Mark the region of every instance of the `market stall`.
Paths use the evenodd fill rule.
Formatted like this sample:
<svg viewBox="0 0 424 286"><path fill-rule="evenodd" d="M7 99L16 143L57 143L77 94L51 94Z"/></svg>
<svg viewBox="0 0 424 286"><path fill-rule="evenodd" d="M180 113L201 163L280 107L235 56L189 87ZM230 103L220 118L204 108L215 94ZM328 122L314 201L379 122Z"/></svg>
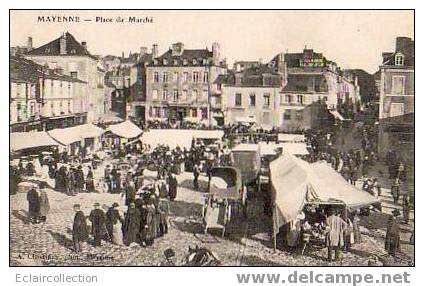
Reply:
<svg viewBox="0 0 424 286"><path fill-rule="evenodd" d="M56 147L60 145L60 143L51 138L46 131L41 131L39 132L20 132L10 133L10 148L12 152L15 152L28 150L38 148L52 147Z"/></svg>
<svg viewBox="0 0 424 286"><path fill-rule="evenodd" d="M138 126L131 122L131 121L128 120L121 123L110 125L106 130L107 133L109 138L109 143L114 143L115 145L119 145L126 144L129 142L133 141L141 136L143 132Z"/></svg>
<svg viewBox="0 0 424 286"><path fill-rule="evenodd" d="M329 206L349 210L351 211L381 203L378 199L363 191L356 188L343 179L341 175L334 170L325 162L319 162L312 164L306 162L289 154L284 154L270 164L270 174L272 198L274 207L273 212L273 228L274 248L276 248L276 236L282 226L295 221L306 205L319 206Z"/></svg>

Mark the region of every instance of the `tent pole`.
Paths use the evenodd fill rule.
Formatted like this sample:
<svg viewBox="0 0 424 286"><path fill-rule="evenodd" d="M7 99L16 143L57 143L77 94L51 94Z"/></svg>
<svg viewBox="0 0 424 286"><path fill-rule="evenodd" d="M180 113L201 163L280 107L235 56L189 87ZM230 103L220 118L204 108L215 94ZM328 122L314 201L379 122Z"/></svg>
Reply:
<svg viewBox="0 0 424 286"><path fill-rule="evenodd" d="M276 208L274 203L273 210L273 244L274 252L276 252L276 238L275 223L275 218Z"/></svg>

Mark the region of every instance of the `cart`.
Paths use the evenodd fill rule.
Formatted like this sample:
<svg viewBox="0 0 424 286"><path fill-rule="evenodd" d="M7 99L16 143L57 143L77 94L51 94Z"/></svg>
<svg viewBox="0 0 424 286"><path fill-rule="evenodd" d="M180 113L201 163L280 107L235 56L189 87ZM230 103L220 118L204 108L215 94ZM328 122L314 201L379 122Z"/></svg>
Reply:
<svg viewBox="0 0 424 286"><path fill-rule="evenodd" d="M242 181L244 185L249 186L255 186L260 191L260 171L261 165L260 148L258 144L240 144L231 150L231 155L233 166L237 168L241 171Z"/></svg>
<svg viewBox="0 0 424 286"><path fill-rule="evenodd" d="M208 229L222 229L222 236L224 236L227 223L231 220L240 199L239 193L242 186L240 169L232 167L216 167L211 169L211 180L209 185L208 192L203 209L204 232L207 233Z"/></svg>

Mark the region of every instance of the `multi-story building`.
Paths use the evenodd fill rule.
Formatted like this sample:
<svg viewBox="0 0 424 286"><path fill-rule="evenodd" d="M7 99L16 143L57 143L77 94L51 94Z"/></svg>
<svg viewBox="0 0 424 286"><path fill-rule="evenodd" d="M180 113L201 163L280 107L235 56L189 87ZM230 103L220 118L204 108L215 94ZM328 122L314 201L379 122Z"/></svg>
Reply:
<svg viewBox="0 0 424 286"><path fill-rule="evenodd" d="M96 120L105 113L104 86L104 71L101 67L99 59L88 51L87 45L84 41L80 43L68 32L63 34L58 38L46 44L27 52L25 56L30 59L41 65L46 65L52 69L60 68L64 74L81 80L87 82L86 90L78 101L78 104L74 105L74 109L80 112L87 112L87 121L92 122Z"/></svg>
<svg viewBox="0 0 424 286"><path fill-rule="evenodd" d="M395 51L393 52L386 52L382 53L383 61L378 73L379 89L380 93L379 100L379 152L382 156L390 149L397 151L400 156L413 163L414 146L414 90L414 71L415 67L414 42L411 38L403 37L397 37Z"/></svg>
<svg viewBox="0 0 424 286"><path fill-rule="evenodd" d="M360 102L359 86L356 79L350 74L346 74L333 62L327 60L322 53L316 53L311 49L305 48L302 53L290 53L280 54L273 58L268 66L278 67L287 76L284 80L276 109L279 119L275 121L282 130L298 130L310 128L313 121L310 117L309 110L304 108L318 101L325 102L329 110L340 119L344 118L340 114L351 118L356 111Z"/></svg>
<svg viewBox="0 0 424 286"><path fill-rule="evenodd" d="M208 122L211 120L210 113L210 98L213 91L211 88L212 84L220 74L226 74L226 67L220 56L220 48L218 43L212 44L212 52L207 49L185 49L183 43L176 43L166 52L159 57L155 57L156 51L153 52L152 61L146 68L146 79L147 83L145 108L146 120L152 120L156 119L163 120L169 119L173 121L190 120L204 120Z"/></svg>
<svg viewBox="0 0 424 286"><path fill-rule="evenodd" d="M281 89L283 78L282 74L278 73L275 69L266 65L260 65L244 69L242 72L231 72L225 76L221 76L215 83L220 87L216 88L221 91L220 97L213 96L212 107L221 107L224 118L225 124L241 122L254 122L263 127L279 126L278 118L275 107L278 105L279 95Z"/></svg>
<svg viewBox="0 0 424 286"><path fill-rule="evenodd" d="M72 126L85 123L86 114L78 111L74 110L75 101L83 96L87 85L87 83L75 78L61 74L60 70L53 70L37 64L25 58L12 56L10 62L10 127L12 132L16 132L36 130L47 130Z"/></svg>

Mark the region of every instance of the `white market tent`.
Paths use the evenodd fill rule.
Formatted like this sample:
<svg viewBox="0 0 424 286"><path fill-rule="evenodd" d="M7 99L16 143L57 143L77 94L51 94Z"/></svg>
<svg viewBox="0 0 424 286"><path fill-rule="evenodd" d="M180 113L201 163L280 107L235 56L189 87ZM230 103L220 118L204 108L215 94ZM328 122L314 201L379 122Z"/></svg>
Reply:
<svg viewBox="0 0 424 286"><path fill-rule="evenodd" d="M301 142L295 143L283 142L285 143L280 143L280 147L281 146L283 150L283 154L300 155L308 155L309 153L307 149L307 145L306 144Z"/></svg>
<svg viewBox="0 0 424 286"><path fill-rule="evenodd" d="M144 144L149 144L153 148L159 145L167 145L171 148L174 148L178 146L181 148L185 148L189 149L191 147L191 143L193 139L215 139L220 140L224 136L224 132L220 130L195 130L189 129L185 130L181 129L153 129L146 132L142 135L141 140Z"/></svg>
<svg viewBox="0 0 424 286"><path fill-rule="evenodd" d="M116 135L123 138L130 139L135 138L141 135L143 131L136 125L130 121L128 120L121 123L116 124L108 126L107 130Z"/></svg>
<svg viewBox="0 0 424 286"><path fill-rule="evenodd" d="M76 126L62 129L53 129L47 133L55 140L59 142L64 145L69 145L76 142L80 141L86 138L93 138L101 136L105 131L97 126L90 124L85 124Z"/></svg>
<svg viewBox="0 0 424 286"><path fill-rule="evenodd" d="M255 123L257 122L255 117L243 116L239 116L235 118L235 121L238 123Z"/></svg>
<svg viewBox="0 0 424 286"><path fill-rule="evenodd" d="M56 146L61 145L54 140L44 131L38 132L20 132L10 133L10 147L11 151L16 151L33 148L39 147L52 146Z"/></svg>
<svg viewBox="0 0 424 286"><path fill-rule="evenodd" d="M305 136L302 134L289 134L282 133L278 134L278 142L304 142L305 140Z"/></svg>
<svg viewBox="0 0 424 286"><path fill-rule="evenodd" d="M271 186L275 207L273 212L274 238L274 247L276 234L281 226L295 219L306 203L343 204L350 209L357 209L379 203L380 201L366 192L356 188L344 180L341 175L324 162L319 162L312 164L290 155L286 154L270 163L271 179Z"/></svg>

